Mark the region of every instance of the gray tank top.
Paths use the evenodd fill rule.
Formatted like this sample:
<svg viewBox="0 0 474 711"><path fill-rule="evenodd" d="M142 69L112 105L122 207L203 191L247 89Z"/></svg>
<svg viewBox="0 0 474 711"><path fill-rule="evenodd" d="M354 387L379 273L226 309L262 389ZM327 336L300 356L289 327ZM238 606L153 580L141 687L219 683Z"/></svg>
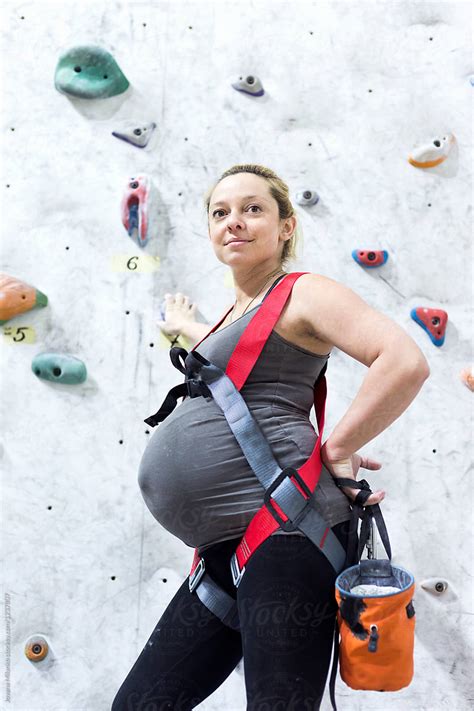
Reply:
<svg viewBox="0 0 474 711"><path fill-rule="evenodd" d="M264 489L250 467L222 412L213 399L186 397L153 432L139 465L138 482L144 499L151 513L162 526L189 546L198 548L200 553L211 545L233 538L242 537L251 519L263 504ZM280 467L301 467L310 456L318 436L309 418L313 400L313 386L330 355L319 356L286 340L273 330L244 386L240 391L270 445ZM232 323L208 336L197 348L197 352L225 371L229 359L243 331L262 304L258 305ZM351 510L348 498L335 484L332 476L323 464L315 495L315 506L330 526L351 519ZM278 528L272 535L305 535L301 532L287 533Z"/></svg>

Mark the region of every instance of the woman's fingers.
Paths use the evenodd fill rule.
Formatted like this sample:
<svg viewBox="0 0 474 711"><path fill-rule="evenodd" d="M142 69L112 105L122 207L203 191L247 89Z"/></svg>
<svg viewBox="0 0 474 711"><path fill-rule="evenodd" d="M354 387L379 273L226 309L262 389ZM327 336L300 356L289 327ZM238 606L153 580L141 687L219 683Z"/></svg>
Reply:
<svg viewBox="0 0 474 711"><path fill-rule="evenodd" d="M379 503L385 498L385 491L381 490L372 493L368 498L362 505L363 506L371 505ZM342 487L342 489L351 500L354 502L359 490L349 487Z"/></svg>
<svg viewBox="0 0 474 711"><path fill-rule="evenodd" d="M367 469L372 470L376 470L381 468L382 464L376 460L366 457L362 457L361 455L361 461L360 466Z"/></svg>
<svg viewBox="0 0 474 711"><path fill-rule="evenodd" d="M354 454L349 458L329 463L330 473L336 478L345 477L353 479L357 482L357 475L358 471L361 467L368 470L379 470L382 466L381 462L358 454ZM379 503L385 498L385 491L378 490L370 494L369 498L361 505L365 506ZM350 487L341 487L342 490L351 501L354 502L359 490L351 487Z"/></svg>
<svg viewBox="0 0 474 711"><path fill-rule="evenodd" d="M186 306L190 309L194 308L195 305L190 303L190 297L186 295L185 296L182 292L178 292L174 295L170 293L166 293L164 296L166 303L167 307L174 305L179 307Z"/></svg>
<svg viewBox="0 0 474 711"><path fill-rule="evenodd" d="M370 505L374 504L379 503L383 500L385 496L385 492L382 490L380 490L370 495L364 505Z"/></svg>

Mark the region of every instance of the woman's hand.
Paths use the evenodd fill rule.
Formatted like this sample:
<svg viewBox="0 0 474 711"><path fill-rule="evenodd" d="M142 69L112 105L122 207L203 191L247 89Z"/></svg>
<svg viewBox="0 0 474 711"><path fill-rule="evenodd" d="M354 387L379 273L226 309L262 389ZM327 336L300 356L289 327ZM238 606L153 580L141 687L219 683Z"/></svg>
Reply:
<svg viewBox="0 0 474 711"><path fill-rule="evenodd" d="M326 441L321 448L321 460L334 478L345 477L352 479L357 480L356 475L360 467L371 470L376 470L381 468L382 464L375 460L361 456L356 453L346 458L340 458L338 459L331 455L330 446L328 449ZM363 506L379 503L385 498L385 490L377 490L368 497ZM354 501L360 489L343 486L341 489L351 501Z"/></svg>
<svg viewBox="0 0 474 711"><path fill-rule="evenodd" d="M179 292L174 295L167 293L165 295L165 304L164 308L165 316L164 320L158 320L157 324L166 336L179 336L183 330L184 325L188 322L196 322L195 315L197 308L197 304L190 304L190 298Z"/></svg>

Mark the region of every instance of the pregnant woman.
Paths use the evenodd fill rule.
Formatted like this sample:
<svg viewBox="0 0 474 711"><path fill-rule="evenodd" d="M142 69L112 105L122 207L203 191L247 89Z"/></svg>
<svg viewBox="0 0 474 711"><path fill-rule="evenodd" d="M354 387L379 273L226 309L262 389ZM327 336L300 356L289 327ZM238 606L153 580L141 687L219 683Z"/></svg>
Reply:
<svg viewBox="0 0 474 711"><path fill-rule="evenodd" d="M319 710L328 674L337 606L334 595L335 570L325 555L301 530L285 531L278 527L253 553L236 588L229 563L254 515L262 507L265 491L248 462L220 407L212 397L185 397L154 431L140 464L138 479L143 498L156 520L173 535L198 551L211 578L237 602L239 628L226 625L204 605L185 580L167 607L113 701L112 711L187 711L196 707L220 686L242 658L248 711ZM356 480L359 467L376 471L382 464L355 452L398 418L415 397L430 371L422 351L400 326L367 304L351 290L330 278L307 272L296 279L284 307L240 393L264 435L280 467L301 467L310 457L318 437L310 420L315 384L335 347L369 368L354 401L321 448L322 471L314 494L314 506L347 551L349 521L357 489L335 485L338 476ZM225 172L206 196L209 236L217 259L232 269L236 302L216 330L195 321L196 305L181 293L166 295L165 319L159 325L168 336L182 334L197 345L196 352L224 371L238 340L271 293L288 275L284 266L295 257L297 225L287 186L274 172L260 165L237 165ZM363 505L379 503L386 493L380 489L372 493ZM241 711L238 703L228 711Z"/></svg>

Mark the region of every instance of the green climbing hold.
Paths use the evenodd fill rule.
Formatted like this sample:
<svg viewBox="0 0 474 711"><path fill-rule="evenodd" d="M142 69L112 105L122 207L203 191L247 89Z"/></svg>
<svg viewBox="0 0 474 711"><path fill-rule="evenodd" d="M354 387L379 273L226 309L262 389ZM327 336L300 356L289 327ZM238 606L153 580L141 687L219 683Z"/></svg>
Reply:
<svg viewBox="0 0 474 711"><path fill-rule="evenodd" d="M79 384L85 381L87 377L87 370L85 364L79 359L68 354L63 354L48 352L44 352L35 356L32 362L32 370L36 376L42 379L63 384Z"/></svg>
<svg viewBox="0 0 474 711"><path fill-rule="evenodd" d="M55 87L59 92L77 97L92 99L111 97L124 92L129 87L129 82L112 56L109 52L98 46L88 45L74 47L60 56L55 73Z"/></svg>

